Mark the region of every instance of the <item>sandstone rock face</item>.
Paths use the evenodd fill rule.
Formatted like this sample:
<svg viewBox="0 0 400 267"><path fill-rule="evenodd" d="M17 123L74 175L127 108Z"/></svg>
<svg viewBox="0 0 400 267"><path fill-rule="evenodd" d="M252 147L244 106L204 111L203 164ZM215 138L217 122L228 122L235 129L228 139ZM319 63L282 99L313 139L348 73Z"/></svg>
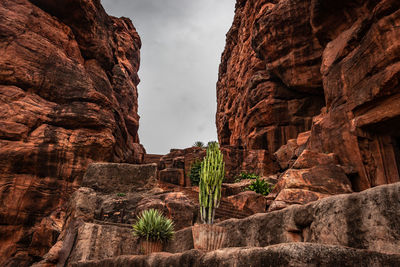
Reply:
<svg viewBox="0 0 400 267"><path fill-rule="evenodd" d="M0 3L0 178L0 236L0 265L4 266L6 259L22 266L43 255L57 237L55 229L45 227L41 220L63 205L71 194L79 185L87 165L95 161L141 163L144 152L138 137L137 93L140 39L130 20L109 17L101 6L100 1L88 0L81 1L73 0L54 1L44 0L5 0Z"/></svg>
<svg viewBox="0 0 400 267"><path fill-rule="evenodd" d="M300 242L308 242L320 244L342 246L368 250L370 253L375 252L394 254L400 255L400 218L399 214L400 208L400 183L380 186L357 193L339 195L330 197L304 205L293 205L283 210L254 215L243 219L235 219L227 220L217 224L224 227L229 234L226 236L223 247L263 247L281 243ZM190 228L177 232L176 237L177 242L171 244L166 250L173 253L187 251L193 248L193 241L188 237L191 233Z"/></svg>
<svg viewBox="0 0 400 267"><path fill-rule="evenodd" d="M180 192L166 192L153 183L156 175L156 164L141 165L96 163L90 165L82 183L88 187L81 187L73 193L69 201L67 213L64 217L64 228L59 229L57 242L36 266L52 266L56 265L67 266L75 262L94 260L122 255L141 254L140 240L132 235L132 224L136 222L138 215L144 210L152 208L160 210L166 216L174 221L176 230L191 226L197 217L198 207L184 194ZM106 192L101 185L106 184L109 181ZM124 184L129 176L131 185ZM125 191L120 191L122 186L126 187ZM133 171L128 176L129 171ZM97 176L97 180L92 178Z"/></svg>
<svg viewBox="0 0 400 267"><path fill-rule="evenodd" d="M299 133L310 129L313 116L319 114L320 110L324 105L324 101L321 76L319 70L323 50L318 41L312 34L312 30L309 20L311 15L308 7L311 1L251 1L237 1L234 22L227 36L227 43L221 61L217 86L217 96L218 108L216 118L219 140L222 145L231 145L235 147L249 149L263 149L272 154L290 139L296 138Z"/></svg>
<svg viewBox="0 0 400 267"><path fill-rule="evenodd" d="M264 197L264 196L253 191L245 191L236 195L228 197L226 201L230 201L237 210L242 211L249 211L252 213L263 213L266 211L267 201Z"/></svg>
<svg viewBox="0 0 400 267"><path fill-rule="evenodd" d="M351 184L345 173L340 167L333 165L318 165L308 169L289 169L282 175L272 191L272 195L277 194L273 202L268 210L271 211L284 208L293 204L304 204L333 195L338 194L351 193L352 191Z"/></svg>
<svg viewBox="0 0 400 267"><path fill-rule="evenodd" d="M400 64L398 56L400 52L400 20L400 5L398 1L387 0L383 1L363 1L351 6L347 1L339 1L329 5L327 1L317 1L310 7L313 17L311 24L319 39L325 48L322 57L321 71L327 110L314 120L310 146L324 152L333 152L338 155L344 165L351 165L354 169L353 185L358 191L377 185L399 181L399 165L400 107L399 84ZM343 12L349 15L343 20L335 20L337 15L343 16Z"/></svg>
<svg viewBox="0 0 400 267"><path fill-rule="evenodd" d="M335 153L351 179L353 189L359 191L378 185L399 181L400 159L400 100L399 91L400 11L400 2L393 0L376 1L371 0L352 3L348 1L302 0L289 1L237 0L234 23L227 35L226 47L222 56L217 87L218 108L216 118L219 140L222 145L240 149L262 149L271 155L275 152L282 170L289 168L297 155L293 146L277 151L282 145L292 145L287 140L304 138L298 134L309 130L310 139L303 147L323 153Z"/></svg>
<svg viewBox="0 0 400 267"><path fill-rule="evenodd" d="M81 185L85 187L89 187L99 192L106 193L120 193L135 192L146 189L150 189L156 185L157 165L155 164L147 164L139 165L116 163L94 163L89 165L84 175Z"/></svg>
<svg viewBox="0 0 400 267"><path fill-rule="evenodd" d="M75 267L96 267L139 266L182 266L186 267L199 266L236 266L240 267L255 266L268 266L272 267L279 266L329 266L333 267L340 266L354 266L353 263L357 263L361 266L395 266L400 264L400 256L374 252L337 246L305 243L297 243L295 244L283 244L261 248L227 248L207 253L197 250L191 250L184 253L173 254L165 253L155 253L149 256L122 256L109 259L76 263L71 265Z"/></svg>

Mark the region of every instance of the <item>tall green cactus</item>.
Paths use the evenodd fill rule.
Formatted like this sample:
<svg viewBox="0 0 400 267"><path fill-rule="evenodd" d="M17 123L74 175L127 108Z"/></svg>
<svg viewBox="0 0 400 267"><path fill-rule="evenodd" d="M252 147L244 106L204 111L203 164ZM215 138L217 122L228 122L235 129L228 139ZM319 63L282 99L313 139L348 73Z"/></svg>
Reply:
<svg viewBox="0 0 400 267"><path fill-rule="evenodd" d="M225 165L221 151L220 151L218 143L210 143L207 149L206 156L203 160L201 164L200 180L199 187L199 199L200 207L201 219L203 223L212 224L214 220L215 213L215 209L219 207L221 195L221 187L225 172Z"/></svg>

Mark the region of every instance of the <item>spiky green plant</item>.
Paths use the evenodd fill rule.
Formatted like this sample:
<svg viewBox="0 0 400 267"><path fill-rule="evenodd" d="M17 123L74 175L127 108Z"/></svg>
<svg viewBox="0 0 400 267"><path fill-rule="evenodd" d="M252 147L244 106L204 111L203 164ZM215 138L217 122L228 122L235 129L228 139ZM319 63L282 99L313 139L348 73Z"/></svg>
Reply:
<svg viewBox="0 0 400 267"><path fill-rule="evenodd" d="M206 152L206 156L203 160L201 164L200 178L199 189L199 199L200 207L201 219L203 223L212 224L214 220L215 213L215 209L219 206L221 195L221 187L225 172L225 165L222 154L220 150L217 142L209 144Z"/></svg>
<svg viewBox="0 0 400 267"><path fill-rule="evenodd" d="M146 239L148 241L157 241L166 242L172 239L175 233L174 230L174 224L171 219L166 218L159 210L153 209L143 211L137 218L137 222L133 225L133 234L138 237Z"/></svg>
<svg viewBox="0 0 400 267"><path fill-rule="evenodd" d="M205 148L203 147L205 146L203 142L199 141L197 141L192 145L195 147Z"/></svg>

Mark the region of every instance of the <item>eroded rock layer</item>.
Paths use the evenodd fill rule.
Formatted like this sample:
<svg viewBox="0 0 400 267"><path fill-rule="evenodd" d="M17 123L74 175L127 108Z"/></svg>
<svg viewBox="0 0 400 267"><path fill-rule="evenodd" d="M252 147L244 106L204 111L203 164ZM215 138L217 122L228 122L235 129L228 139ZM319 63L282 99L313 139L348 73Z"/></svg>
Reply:
<svg viewBox="0 0 400 267"><path fill-rule="evenodd" d="M39 0L2 0L0 4L0 190L0 265L4 266L6 260L22 267L43 255L57 238L57 229L64 213L59 209L75 188L79 185L87 165L94 161L141 163L145 149L139 144L138 134L137 93L140 39L130 20L113 18L107 15L98 0L65 0L61 1Z"/></svg>
<svg viewBox="0 0 400 267"><path fill-rule="evenodd" d="M400 151L400 98L399 93L400 57L400 2L395 0L344 1L308 0L304 1L237 0L234 23L227 35L227 43L221 62L217 87L218 108L216 118L219 140L222 145L248 150L264 148L270 155L303 132L311 130L309 142L305 145L308 149L323 153L335 153L351 179L353 190L359 191L378 185L399 181Z"/></svg>

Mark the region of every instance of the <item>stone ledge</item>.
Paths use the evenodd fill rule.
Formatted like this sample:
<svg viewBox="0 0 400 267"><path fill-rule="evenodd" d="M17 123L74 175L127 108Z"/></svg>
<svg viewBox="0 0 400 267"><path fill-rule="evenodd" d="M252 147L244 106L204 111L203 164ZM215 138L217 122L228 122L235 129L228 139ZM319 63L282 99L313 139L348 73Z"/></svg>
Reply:
<svg viewBox="0 0 400 267"><path fill-rule="evenodd" d="M148 256L122 256L96 261L80 262L70 265L74 267L100 267L105 266L109 267L126 266L157 266L161 267L166 266L233 266L242 267L255 266L328 266L352 266L356 263L360 266L399 266L400 262L400 254L387 254L339 246L305 243L289 243L265 247L227 248L207 253L196 250L192 250L181 253L174 254L162 252L163 253L155 253Z"/></svg>

